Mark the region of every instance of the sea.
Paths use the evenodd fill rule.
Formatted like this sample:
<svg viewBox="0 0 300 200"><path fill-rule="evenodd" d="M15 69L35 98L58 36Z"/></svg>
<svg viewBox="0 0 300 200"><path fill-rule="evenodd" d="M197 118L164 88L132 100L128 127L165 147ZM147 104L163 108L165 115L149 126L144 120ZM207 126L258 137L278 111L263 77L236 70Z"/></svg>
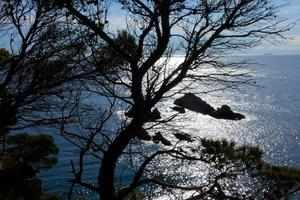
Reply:
<svg viewBox="0 0 300 200"><path fill-rule="evenodd" d="M183 119L176 121L176 125L180 128L198 137L217 139L226 139L231 141L235 141L238 145L248 145L260 147L264 152L263 157L267 162L278 165L284 165L300 168L300 55L250 55L246 56L236 56L225 58L229 59L247 60L250 64L243 69L252 75L250 84L241 85L240 87L228 88L223 90L205 93L203 87L193 88L193 92L214 107L219 107L225 104L230 106L233 111L241 113L247 117L241 121L221 120L215 119L211 117L190 111L187 111ZM40 172L43 182L43 188L50 193L59 193L65 198L70 186L69 179L72 178L71 167L71 160L76 160L79 152L67 141L58 135L54 136L57 144L60 149L57 165L49 170ZM87 161L85 178L95 180L99 167L99 162L91 161ZM163 116L168 116L174 112L170 109L175 97L163 101L157 105ZM84 196L88 199L95 199L96 195L83 188L77 187L75 190L76 194ZM180 56L169 59L174 62L181 60ZM178 94L176 97L182 96L186 91L182 91L182 94ZM126 174L129 178L130 173Z"/></svg>

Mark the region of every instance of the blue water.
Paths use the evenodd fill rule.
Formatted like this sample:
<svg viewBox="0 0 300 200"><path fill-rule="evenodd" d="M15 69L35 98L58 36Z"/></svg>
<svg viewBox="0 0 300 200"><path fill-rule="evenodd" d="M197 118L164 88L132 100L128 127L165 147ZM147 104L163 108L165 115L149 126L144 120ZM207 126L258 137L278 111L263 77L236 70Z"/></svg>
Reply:
<svg viewBox="0 0 300 200"><path fill-rule="evenodd" d="M238 90L228 90L214 93L207 95L202 95L203 99L207 101L215 107L227 104L231 106L234 111L237 111L246 115L246 119L241 121L217 120L210 117L199 114L188 112L187 116L194 120L177 123L181 127L188 127L187 130L198 134L198 136L217 138L225 138L236 141L239 145L254 145L258 146L264 150L264 158L269 162L276 164L287 165L300 168L300 63L300 56L294 55L270 56L252 56L242 57L253 62L259 63L259 65L251 65L248 69L255 71L254 78L256 82L255 86L243 86ZM71 171L70 160L72 159L76 160L78 153L76 149L58 135L55 135L56 142L60 148L59 161L57 165L50 170L41 173L44 188L51 192L57 192L65 194L69 188L69 184L66 180L72 177ZM99 169L99 163L91 160L87 160L86 168L87 172L85 175L87 179L94 180ZM171 104L173 99L159 106L162 113L169 112L166 105ZM77 188L78 193L84 195L88 194L88 191Z"/></svg>
<svg viewBox="0 0 300 200"><path fill-rule="evenodd" d="M243 102L247 102L248 106L242 109L252 116L257 118L245 126L253 132L259 131L259 134L256 143L262 148L264 149L266 159L271 162L277 164L283 164L300 167L300 56L259 56L249 58L263 65L254 67L258 75L256 83L262 88L247 87L245 93L239 96L235 96L236 101Z"/></svg>

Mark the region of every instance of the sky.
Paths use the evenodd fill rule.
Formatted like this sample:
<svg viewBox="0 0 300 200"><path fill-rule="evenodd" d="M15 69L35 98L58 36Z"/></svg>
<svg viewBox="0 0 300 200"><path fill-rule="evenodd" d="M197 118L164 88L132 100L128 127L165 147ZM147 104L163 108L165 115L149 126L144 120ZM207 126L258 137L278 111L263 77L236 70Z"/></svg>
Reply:
<svg viewBox="0 0 300 200"><path fill-rule="evenodd" d="M286 18L290 23L298 21L292 30L285 33L284 36L288 39L284 40L280 40L277 44L266 42L261 45L251 49L243 51L239 51L239 54L300 54L300 0L272 0L273 3L279 5L286 5L280 9L280 13L277 15ZM114 7L109 14L111 18L110 19L111 24L113 29L117 29L126 28L124 15L120 12L120 8Z"/></svg>
<svg viewBox="0 0 300 200"><path fill-rule="evenodd" d="M297 21L297 22L293 29L285 34L285 37L289 39L286 40L281 42L281 43L274 45L275 44L265 43L246 52L243 53L250 54L267 54L265 53L272 54L300 54L300 0L272 0L277 4L286 4L286 6L281 9L281 13L278 14L283 17L288 19L288 21L293 22Z"/></svg>
<svg viewBox="0 0 300 200"><path fill-rule="evenodd" d="M293 22L297 21L297 22L293 29L285 34L285 37L288 39L276 44L272 44L267 42L257 47L244 51L240 51L239 54L300 54L300 0L272 0L274 3L279 5L286 4L286 6L282 8L278 14L280 16L288 19L289 22ZM119 7L111 7L109 14L110 22L112 29L119 30L126 27L126 19L122 13ZM4 47L9 48L7 41L7 36L5 40L2 36L0 39L0 47Z"/></svg>

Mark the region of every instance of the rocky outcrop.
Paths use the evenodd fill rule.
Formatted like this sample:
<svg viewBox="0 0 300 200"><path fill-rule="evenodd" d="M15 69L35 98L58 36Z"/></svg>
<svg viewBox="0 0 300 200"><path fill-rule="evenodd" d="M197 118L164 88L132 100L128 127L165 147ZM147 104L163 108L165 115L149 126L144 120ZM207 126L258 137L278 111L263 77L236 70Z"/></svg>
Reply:
<svg viewBox="0 0 300 200"><path fill-rule="evenodd" d="M193 111L219 119L240 120L245 118L245 116L239 113L234 113L228 105L222 105L221 108L214 109L213 107L199 97L191 93L187 93L182 97L175 100L173 103L179 107L187 109Z"/></svg>
<svg viewBox="0 0 300 200"><path fill-rule="evenodd" d="M144 116L146 119L146 121L155 121L162 118L161 117L160 111L156 108L155 108L150 112L148 112L146 116ZM132 108L130 109L126 112L125 111L125 116L130 117L128 118L132 118L134 113L134 111Z"/></svg>
<svg viewBox="0 0 300 200"><path fill-rule="evenodd" d="M149 134L145 129L141 128L137 133L137 138L141 139L139 140L144 140L148 141L152 139L152 138Z"/></svg>
<svg viewBox="0 0 300 200"><path fill-rule="evenodd" d="M171 107L171 109L178 112L179 113L185 113L185 109L183 107L177 106L173 106L175 107Z"/></svg>
<svg viewBox="0 0 300 200"><path fill-rule="evenodd" d="M161 133L162 132L157 132L152 136L143 128L141 128L137 133L137 138L141 140L148 141L152 140L155 144L161 143L166 146L171 146L172 144L171 142L164 137Z"/></svg>
<svg viewBox="0 0 300 200"><path fill-rule="evenodd" d="M193 142L193 140L189 134L183 133L175 133L174 135L178 140L182 141Z"/></svg>
<svg viewBox="0 0 300 200"><path fill-rule="evenodd" d="M217 108L217 110L213 111L211 114L212 117L219 119L223 119L236 120L240 120L245 118L245 116L239 113L237 113L233 112L229 106L227 105L222 105L221 108Z"/></svg>
<svg viewBox="0 0 300 200"><path fill-rule="evenodd" d="M147 118L148 116L148 121L155 121L159 119L161 119L161 115L159 110L156 108L155 108L148 114Z"/></svg>
<svg viewBox="0 0 300 200"><path fill-rule="evenodd" d="M182 97L174 101L174 104L180 107L182 107L186 109L200 113L205 114L205 115L213 112L214 110L214 108L200 98L195 95L191 93L187 93Z"/></svg>
<svg viewBox="0 0 300 200"><path fill-rule="evenodd" d="M160 132L156 132L154 136L153 135L152 139L154 143L158 143L161 142L162 144L166 146L170 146L172 145L171 142L164 137L162 135Z"/></svg>

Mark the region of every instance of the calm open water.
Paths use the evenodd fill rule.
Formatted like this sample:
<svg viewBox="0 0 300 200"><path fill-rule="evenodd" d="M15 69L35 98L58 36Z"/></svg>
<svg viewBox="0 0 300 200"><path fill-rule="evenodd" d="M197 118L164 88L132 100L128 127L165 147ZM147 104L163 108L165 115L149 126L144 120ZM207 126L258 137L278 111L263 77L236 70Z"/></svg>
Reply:
<svg viewBox="0 0 300 200"><path fill-rule="evenodd" d="M300 168L300 55L270 55L266 56L249 56L243 57L261 65L251 65L249 69L256 71L254 77L258 87L248 86L244 86L238 90L231 90L212 93L208 95L200 95L203 99L215 107L219 107L224 104L230 105L232 109L245 115L247 119L240 121L219 120L189 111L185 115L186 120L178 121L177 126L200 137L223 138L236 141L239 145L256 145L263 149L265 159L269 162L276 164L287 165ZM73 147L66 141L58 136L56 136L56 142L60 148L59 161L57 165L51 169L41 173L44 188L51 192L58 192L64 194L69 190L69 184L66 180L72 177L71 172L70 160L77 157ZM88 172L85 177L94 179L97 174L99 164L91 161L87 161L86 168ZM158 105L163 115L172 112L169 108L174 100L173 98ZM89 192L78 188L79 193L85 195Z"/></svg>

